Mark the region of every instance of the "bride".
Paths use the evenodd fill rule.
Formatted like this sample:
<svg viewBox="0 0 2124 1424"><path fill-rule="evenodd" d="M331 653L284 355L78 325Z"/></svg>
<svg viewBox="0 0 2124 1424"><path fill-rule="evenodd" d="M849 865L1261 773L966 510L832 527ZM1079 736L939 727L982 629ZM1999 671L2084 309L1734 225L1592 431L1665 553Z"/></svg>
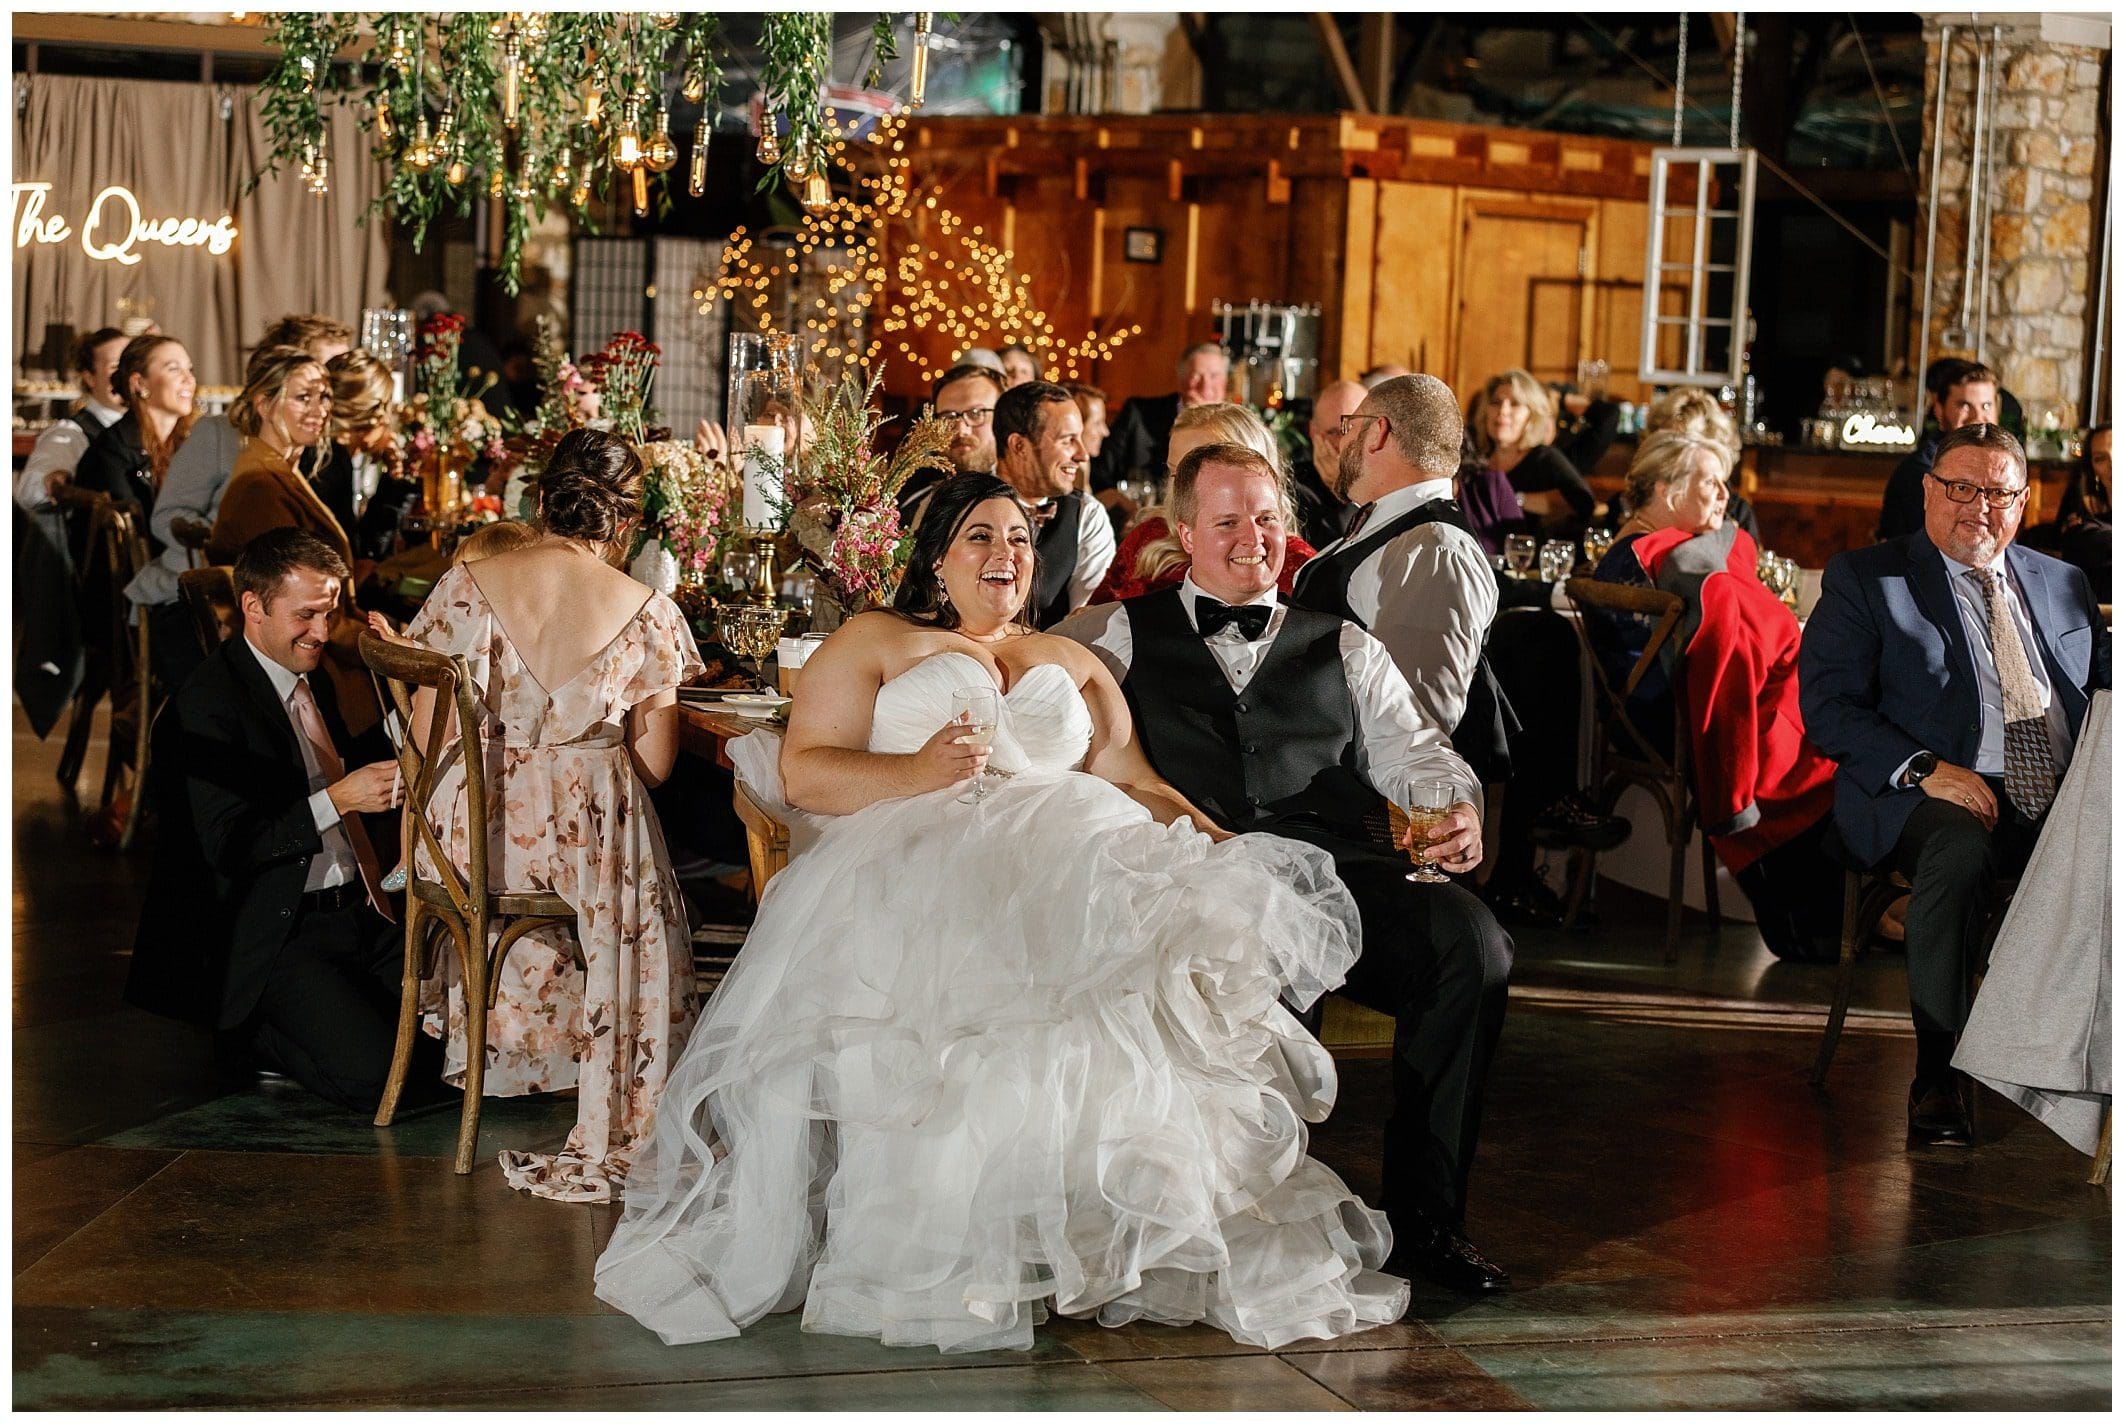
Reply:
<svg viewBox="0 0 2124 1424"><path fill-rule="evenodd" d="M892 611L859 615L809 659L780 763L788 801L824 826L764 895L751 936L669 1077L654 1130L630 1174L623 1218L597 1266L597 1293L674 1344L728 1337L767 1313L804 1307L803 1328L952 1351L1028 1347L1049 1310L1110 1324L1207 1322L1257 1347L1339 1336L1400 1318L1409 1287L1378 1272L1391 1246L1386 1222L1306 1152L1306 1122L1324 1119L1335 1098L1334 1065L1277 998L1304 1006L1341 981L1357 953L1357 913L1324 852L1281 838L1223 832L1155 774L1137 746L1122 692L1089 650L1024 624L1036 564L1028 512L999 479L965 474L939 487ZM952 714L959 689L994 689L1000 708L989 742ZM985 799L964 799L985 768Z"/></svg>

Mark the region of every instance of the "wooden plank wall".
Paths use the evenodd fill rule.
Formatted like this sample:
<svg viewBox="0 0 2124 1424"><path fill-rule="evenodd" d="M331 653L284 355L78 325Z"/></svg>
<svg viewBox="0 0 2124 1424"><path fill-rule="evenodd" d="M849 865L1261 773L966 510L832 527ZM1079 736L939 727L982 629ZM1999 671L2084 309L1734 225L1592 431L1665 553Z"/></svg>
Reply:
<svg viewBox="0 0 2124 1424"><path fill-rule="evenodd" d="M1581 355L1606 357L1617 393L1635 398L1648 145L1432 122L1346 116L920 119L908 131L918 177L935 185L940 204L1003 234L1059 333L1144 329L1089 375L1117 397L1171 390L1174 357L1189 344L1215 335L1210 310L1216 301L1317 302L1322 308L1322 380L1392 361L1457 379L1465 302L1480 303L1479 321L1532 322L1544 368L1567 374ZM1537 237L1537 246L1570 269L1535 281L1469 247L1469 233L1513 232L1512 217L1566 224ZM888 347L887 389L904 396L922 394L922 367L939 368L962 343L935 333L908 341L916 361ZM1163 233L1161 262L1127 262L1123 242L1131 226Z"/></svg>

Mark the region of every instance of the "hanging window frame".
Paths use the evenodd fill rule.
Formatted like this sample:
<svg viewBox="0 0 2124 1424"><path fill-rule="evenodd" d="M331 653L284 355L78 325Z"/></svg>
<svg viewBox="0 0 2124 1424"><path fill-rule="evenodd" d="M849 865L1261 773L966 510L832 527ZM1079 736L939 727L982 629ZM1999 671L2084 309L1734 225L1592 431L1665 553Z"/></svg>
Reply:
<svg viewBox="0 0 2124 1424"><path fill-rule="evenodd" d="M1739 386L1745 374L1746 332L1756 186L1756 152L1750 148L1667 147L1653 150L1651 157L1645 284L1641 318L1640 381L1654 385ZM1679 316L1662 315L1661 296L1667 275L1688 273L1689 294L1686 312ZM1669 221L1676 218L1691 219L1686 261L1670 260L1666 245ZM1736 224L1731 262L1712 262L1713 222L1732 221ZM1673 177L1692 171L1695 177L1693 200L1679 208L1668 203ZM1662 334L1680 332L1682 358L1676 367L1659 362ZM1730 278L1730 302L1713 311L1710 307L1714 278ZM1709 337L1724 333L1726 359L1723 365L1708 365ZM1711 207L1713 189L1736 200L1733 207Z"/></svg>

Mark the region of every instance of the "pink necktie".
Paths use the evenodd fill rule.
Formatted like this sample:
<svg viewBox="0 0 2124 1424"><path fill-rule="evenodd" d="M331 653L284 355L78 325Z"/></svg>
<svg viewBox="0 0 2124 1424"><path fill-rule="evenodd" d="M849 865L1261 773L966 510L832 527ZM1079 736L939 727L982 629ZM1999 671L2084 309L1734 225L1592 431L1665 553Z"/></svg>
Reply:
<svg viewBox="0 0 2124 1424"><path fill-rule="evenodd" d="M321 771L329 784L339 781L345 775L343 763L332 743L306 679L299 678L290 699L297 724L314 751ZM370 903L387 921L395 919L380 886L380 877L374 853L358 814L344 815L341 823L352 846Z"/></svg>

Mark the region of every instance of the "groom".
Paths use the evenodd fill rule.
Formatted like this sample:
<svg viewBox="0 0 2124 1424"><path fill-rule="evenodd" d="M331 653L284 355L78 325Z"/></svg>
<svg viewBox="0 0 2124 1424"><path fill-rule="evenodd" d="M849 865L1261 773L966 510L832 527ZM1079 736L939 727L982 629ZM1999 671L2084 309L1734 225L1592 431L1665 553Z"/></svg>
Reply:
<svg viewBox="0 0 2124 1424"><path fill-rule="evenodd" d="M1469 1293L1496 1290L1509 1280L1464 1234L1466 1183L1478 1133L1486 1074L1505 1011L1512 945L1484 905L1462 886L1410 883L1408 860L1369 837L1365 815L1415 779L1452 783L1457 799L1431 857L1450 873L1465 874L1481 859L1480 789L1442 730L1419 709L1384 646L1352 622L1281 603L1276 594L1290 520L1281 480L1266 460L1243 445L1217 443L1188 453L1171 478L1170 515L1193 566L1179 587L1085 610L1054 630L1092 647L1122 684L1145 753L1161 775L1223 825L1295 838L1328 850L1359 909L1364 944L1343 991L1395 1019L1394 1104L1385 1129L1383 1204L1397 1243L1390 1270L1416 1272Z"/></svg>

